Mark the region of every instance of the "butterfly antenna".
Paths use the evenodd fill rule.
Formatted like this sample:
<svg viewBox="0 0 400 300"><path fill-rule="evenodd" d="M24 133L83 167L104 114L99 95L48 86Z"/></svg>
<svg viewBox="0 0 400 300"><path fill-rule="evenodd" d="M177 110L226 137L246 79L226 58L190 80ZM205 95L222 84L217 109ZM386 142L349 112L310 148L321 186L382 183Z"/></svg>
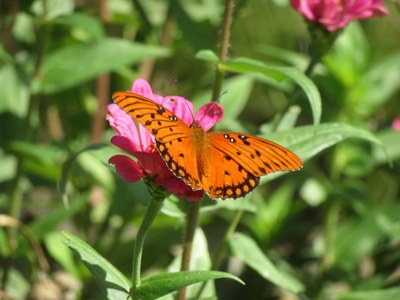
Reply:
<svg viewBox="0 0 400 300"><path fill-rule="evenodd" d="M174 78L172 79L177 86L179 91L182 96L182 97L186 99L185 95L184 95L183 91L179 82L176 78ZM188 102L185 102L189 111L191 111L192 117L193 123L195 119L192 111L187 103Z"/></svg>
<svg viewBox="0 0 400 300"><path fill-rule="evenodd" d="M219 97L215 100L212 101L214 102L218 102L219 103L221 98L223 98L221 97L228 93L228 91L226 90L222 92Z"/></svg>
<svg viewBox="0 0 400 300"><path fill-rule="evenodd" d="M221 94L217 99L212 101L213 104L216 103L220 103L220 100L222 96L228 93L229 92L225 90L225 92L224 90ZM205 112L202 118L203 118L208 115L208 114L214 107L214 105L212 105L211 104Z"/></svg>

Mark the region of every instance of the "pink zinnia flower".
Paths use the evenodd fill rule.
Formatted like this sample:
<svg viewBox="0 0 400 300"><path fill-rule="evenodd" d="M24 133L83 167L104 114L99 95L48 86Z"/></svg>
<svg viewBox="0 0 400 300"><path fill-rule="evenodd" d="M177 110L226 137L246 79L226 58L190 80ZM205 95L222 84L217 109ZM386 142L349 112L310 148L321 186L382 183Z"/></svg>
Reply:
<svg viewBox="0 0 400 300"><path fill-rule="evenodd" d="M168 168L161 156L157 151L155 147L155 139L146 128L139 124L135 124L134 120L126 113L115 104L109 104L107 108L108 112L107 119L117 134L111 138L111 143L131 154L136 157L137 161L126 155L115 155L109 159L109 163L114 164L118 174L123 177L126 182L135 182L145 177L152 178L156 184L165 186L169 192L175 194L180 198L185 197L189 200L198 200L204 195L203 191L194 191L180 179L175 176ZM207 131L215 125L215 123L221 120L223 115L223 108L216 103L209 103L203 106L198 112L193 119L193 104L184 98L179 96L171 96L163 97L153 93L149 84L145 79L138 79L133 82L132 92L146 97L169 110L188 125L192 124L194 120L198 121L202 128ZM218 115L214 112L218 110ZM209 108L211 104L213 109Z"/></svg>
<svg viewBox="0 0 400 300"><path fill-rule="evenodd" d="M291 0L292 4L296 10L306 17L308 20L320 23L323 27L329 31L334 31L344 27L352 20L360 19L384 15L388 13L388 11L382 4L384 0Z"/></svg>
<svg viewBox="0 0 400 300"><path fill-rule="evenodd" d="M395 118L397 119L394 119L392 123L392 127L395 131L399 131L400 133L400 118Z"/></svg>

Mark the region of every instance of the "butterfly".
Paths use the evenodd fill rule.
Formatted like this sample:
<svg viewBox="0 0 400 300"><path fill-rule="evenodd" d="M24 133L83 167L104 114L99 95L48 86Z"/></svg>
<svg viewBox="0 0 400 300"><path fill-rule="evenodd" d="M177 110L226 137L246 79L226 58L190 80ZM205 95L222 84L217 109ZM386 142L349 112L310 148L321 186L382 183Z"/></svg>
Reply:
<svg viewBox="0 0 400 300"><path fill-rule="evenodd" d="M289 150L273 142L253 135L229 132L207 132L202 129L198 121L195 121L189 126L167 109L151 100L143 96L129 92L115 92L112 97L117 105L146 128L154 137L156 141L156 148L171 171L194 190L204 190L213 199L239 198L243 197L257 187L260 177L276 171L292 171L299 170L302 166L302 161L298 156Z"/></svg>

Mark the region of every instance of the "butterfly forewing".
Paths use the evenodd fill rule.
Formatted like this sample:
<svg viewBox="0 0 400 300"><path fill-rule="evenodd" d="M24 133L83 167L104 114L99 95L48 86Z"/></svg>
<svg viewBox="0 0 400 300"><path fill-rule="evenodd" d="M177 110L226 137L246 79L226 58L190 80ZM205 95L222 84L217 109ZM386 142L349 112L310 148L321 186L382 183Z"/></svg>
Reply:
<svg viewBox="0 0 400 300"><path fill-rule="evenodd" d="M210 144L236 161L236 163L244 168L249 172L258 177L277 171L292 171L299 170L302 166L302 161L298 156L286 148L275 143L252 135L228 132L213 132L208 134Z"/></svg>
<svg viewBox="0 0 400 300"><path fill-rule="evenodd" d="M198 177L195 147L195 143L192 141L191 128L178 118L171 112L151 100L139 95L128 92L115 92L113 96L114 101L127 113L145 127L156 139L156 145L157 149L169 168L177 177L182 179L187 184L191 186L194 191L202 188Z"/></svg>
<svg viewBox="0 0 400 300"><path fill-rule="evenodd" d="M176 117L173 113L149 99L140 95L128 92L114 92L113 97L114 101L127 113L137 121L147 128L152 135L158 140L162 142L169 142L169 141L184 137L190 134L190 127L186 125L183 121Z"/></svg>
<svg viewBox="0 0 400 300"><path fill-rule="evenodd" d="M203 188L211 198L217 198L221 199L232 198L234 199L243 197L255 188L259 182L259 177L254 175L241 165L231 156L221 151L210 142L208 153L208 157L205 161L207 166L207 173L202 182Z"/></svg>

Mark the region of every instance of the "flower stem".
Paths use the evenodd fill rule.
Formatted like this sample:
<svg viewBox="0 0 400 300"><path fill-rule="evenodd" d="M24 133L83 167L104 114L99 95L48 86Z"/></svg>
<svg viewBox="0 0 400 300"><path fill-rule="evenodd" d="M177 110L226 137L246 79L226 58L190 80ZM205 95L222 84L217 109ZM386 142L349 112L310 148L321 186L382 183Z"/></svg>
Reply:
<svg viewBox="0 0 400 300"><path fill-rule="evenodd" d="M329 270L335 262L336 258L333 249L334 240L336 235L336 230L339 218L340 212L340 206L337 201L333 201L328 209L325 225L324 236L324 255L322 259L322 267L324 271Z"/></svg>
<svg viewBox="0 0 400 300"><path fill-rule="evenodd" d="M239 223L244 211L242 210L238 210L240 211L237 211L233 218L224 234L223 238L220 241L214 253L212 260L211 270L217 270L219 267L221 263L226 247L227 242L232 238L232 236L236 229ZM203 291L207 283L208 282L203 282L194 299L200 299Z"/></svg>
<svg viewBox="0 0 400 300"><path fill-rule="evenodd" d="M199 215L200 201L194 201L190 203L190 206L186 216L186 230L184 238L184 242L183 249L181 265L181 271L186 271L190 270L190 265L192 249L194 236L197 225L198 217ZM186 287L179 290L177 297L178 300L182 300L186 299Z"/></svg>
<svg viewBox="0 0 400 300"><path fill-rule="evenodd" d="M132 274L132 287L130 292L132 299L137 299L135 292L136 288L140 285L141 281L141 261L143 250L144 242L154 220L161 208L165 197L165 193L157 191L157 189L153 187L151 183L146 182L151 194L150 200L145 214L142 223L139 228L136 238L133 255Z"/></svg>
<svg viewBox="0 0 400 300"><path fill-rule="evenodd" d="M222 26L222 31L219 52L219 57L220 61L225 61L228 56L228 51L230 44L231 25L232 25L233 16L234 0L226 0L225 4L225 8L223 21ZM224 76L224 71L221 71L217 66L216 70L216 74L213 91L212 101L216 101L220 97L222 84Z"/></svg>
<svg viewBox="0 0 400 300"><path fill-rule="evenodd" d="M198 201L192 202L187 214L186 225L186 230L183 251L182 258L181 271L188 271L190 266L193 239L197 223L200 205ZM219 57L220 61L224 61L227 59L228 55L229 44L233 17L234 0L225 0L225 8L222 26L222 31L219 52ZM224 77L224 72L217 67L213 90L212 101L216 101L220 97L222 84ZM184 288L179 290L177 297L178 300L186 300L186 288Z"/></svg>

